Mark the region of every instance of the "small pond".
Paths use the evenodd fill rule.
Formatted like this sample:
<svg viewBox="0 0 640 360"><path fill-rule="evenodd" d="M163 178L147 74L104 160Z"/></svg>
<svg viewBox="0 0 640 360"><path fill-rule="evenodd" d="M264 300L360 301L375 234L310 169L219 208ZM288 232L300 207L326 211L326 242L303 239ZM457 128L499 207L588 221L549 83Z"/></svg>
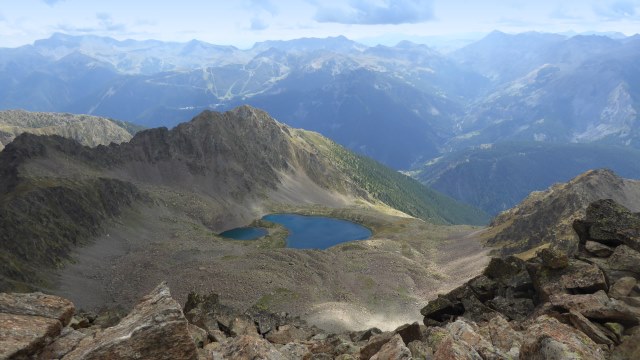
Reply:
<svg viewBox="0 0 640 360"><path fill-rule="evenodd" d="M268 234L268 231L266 229L257 227L241 227L226 231L221 233L220 236L236 240L254 240L264 236Z"/></svg>
<svg viewBox="0 0 640 360"><path fill-rule="evenodd" d="M346 220L317 216L308 216L293 214L270 214L261 219L280 224L287 228L289 235L286 240L286 245L289 248L304 249L326 249L330 247L344 242L368 239L372 233L368 228ZM260 237L266 235L266 230L262 228L257 228L246 227L230 230L219 235L238 240L252 240ZM252 235L249 231L256 231ZM258 233L257 231L264 231L264 233Z"/></svg>

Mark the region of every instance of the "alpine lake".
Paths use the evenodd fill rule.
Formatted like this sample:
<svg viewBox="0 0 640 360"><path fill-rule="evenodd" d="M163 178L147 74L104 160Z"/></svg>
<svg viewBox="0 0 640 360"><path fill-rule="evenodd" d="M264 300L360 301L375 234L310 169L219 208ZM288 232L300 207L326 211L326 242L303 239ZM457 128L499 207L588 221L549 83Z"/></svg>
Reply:
<svg viewBox="0 0 640 360"><path fill-rule="evenodd" d="M358 240L364 240L370 238L372 234L371 230L363 226L353 222L345 220L321 216L310 216L294 214L271 214L262 217L262 220L279 224L285 227L289 233L286 239L286 247L298 249L325 249L346 242ZM259 227L241 227L226 231L220 234L222 237L235 240L255 240L267 235L267 230Z"/></svg>

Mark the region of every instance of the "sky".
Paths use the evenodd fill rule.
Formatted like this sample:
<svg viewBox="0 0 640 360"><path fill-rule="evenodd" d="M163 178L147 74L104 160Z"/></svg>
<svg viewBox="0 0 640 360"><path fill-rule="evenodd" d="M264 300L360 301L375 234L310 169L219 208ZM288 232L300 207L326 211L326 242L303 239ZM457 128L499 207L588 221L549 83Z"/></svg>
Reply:
<svg viewBox="0 0 640 360"><path fill-rule="evenodd" d="M267 40L283 40L305 37L323 37L343 35L353 40L371 44L396 42L402 39L438 37L455 39L487 33L496 30L512 33L531 31L554 32L620 32L630 35L640 32L640 0L475 0L202 0L101 0L0 0L0 47L15 47L31 43L35 40L45 38L56 32L77 35L109 36L118 39L155 39L167 41L187 41L195 39L217 44L248 48L256 42Z"/></svg>

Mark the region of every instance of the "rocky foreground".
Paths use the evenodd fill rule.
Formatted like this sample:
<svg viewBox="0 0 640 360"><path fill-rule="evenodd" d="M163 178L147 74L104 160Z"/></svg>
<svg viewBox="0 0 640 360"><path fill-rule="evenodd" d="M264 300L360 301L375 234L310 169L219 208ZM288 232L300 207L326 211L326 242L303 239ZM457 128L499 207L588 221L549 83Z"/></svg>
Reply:
<svg viewBox="0 0 640 360"><path fill-rule="evenodd" d="M191 293L183 309L171 296L168 287L163 283L145 297L121 320L109 313L98 315L76 312L72 303L62 298L38 293L22 294L0 294L0 359L346 359L639 359L640 352L640 214L634 214L610 200L600 200L589 205L585 219L573 222L581 242L578 253L571 257L558 250L544 249L531 259L512 257L493 259L483 273L455 290L432 301L423 309L424 325L416 323L404 325L389 333L374 328L364 331L331 334L284 313L274 314L254 308L239 312L220 304L216 294L202 295Z"/></svg>

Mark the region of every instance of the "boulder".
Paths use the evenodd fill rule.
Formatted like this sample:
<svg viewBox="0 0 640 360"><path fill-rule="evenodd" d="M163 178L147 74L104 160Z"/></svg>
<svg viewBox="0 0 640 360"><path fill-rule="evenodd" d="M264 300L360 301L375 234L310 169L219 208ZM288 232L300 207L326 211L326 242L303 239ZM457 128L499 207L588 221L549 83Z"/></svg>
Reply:
<svg viewBox="0 0 640 360"><path fill-rule="evenodd" d="M566 289L572 292L578 292L582 293L587 292L595 292L599 290L604 290L605 292L608 288L606 279L604 274L597 265L590 264L580 260L572 260L569 268L564 271L559 280L561 285Z"/></svg>
<svg viewBox="0 0 640 360"><path fill-rule="evenodd" d="M305 329L297 327L293 325L282 325L275 331L270 332L266 335L266 339L272 343L279 344L286 344L292 342L301 341L306 340L312 336L311 332Z"/></svg>
<svg viewBox="0 0 640 360"><path fill-rule="evenodd" d="M535 308L533 301L527 298L506 298L498 296L487 302L489 306L508 318L512 320L524 320Z"/></svg>
<svg viewBox="0 0 640 360"><path fill-rule="evenodd" d="M414 359L431 359L433 356L433 350L425 343L421 341L413 341L406 345L409 350L410 350L411 354Z"/></svg>
<svg viewBox="0 0 640 360"><path fill-rule="evenodd" d="M608 257L613 253L614 249L606 245L597 242L591 241L586 241L585 245L585 249L591 254L595 256L604 258Z"/></svg>
<svg viewBox="0 0 640 360"><path fill-rule="evenodd" d="M31 356L54 338L60 334L63 327L69 324L75 310L73 304L69 301L60 297L36 293L22 294L0 293L0 359L15 358Z"/></svg>
<svg viewBox="0 0 640 360"><path fill-rule="evenodd" d="M302 344L294 343L290 343L282 346L278 349L285 359L290 360L294 360L310 358L312 354L306 346Z"/></svg>
<svg viewBox="0 0 640 360"><path fill-rule="evenodd" d="M480 328L478 331L484 338L489 340L494 347L504 353L511 354L518 351L523 341L521 333L514 330L513 328L504 316L495 316L488 322L486 326Z"/></svg>
<svg viewBox="0 0 640 360"><path fill-rule="evenodd" d="M113 358L124 359L197 359L196 347L189 333L188 324L178 303L171 296L168 288L165 283L162 283L140 301L129 314L117 325L96 334L95 337L82 339L78 347L64 357L65 360L83 359L84 360Z"/></svg>
<svg viewBox="0 0 640 360"><path fill-rule="evenodd" d="M281 360L288 360L288 358L274 347L271 343L264 339L259 337L243 335L240 335L221 345L217 350L211 354L213 359L225 359L248 360L260 359Z"/></svg>
<svg viewBox="0 0 640 360"><path fill-rule="evenodd" d="M601 330L598 327L577 311L571 310L568 316L570 323L577 329L581 331L598 344L612 345L613 341Z"/></svg>
<svg viewBox="0 0 640 360"><path fill-rule="evenodd" d="M586 294L570 295L566 294L554 295L550 296L550 302L554 307L563 309L568 312L572 310L581 314L587 318L600 322L617 322L629 326L639 325L640 315L636 309L631 307L620 301L608 297L604 291L599 291L593 294Z"/></svg>
<svg viewBox="0 0 640 360"><path fill-rule="evenodd" d="M498 286L497 282L485 275L480 275L468 281L468 285L478 298L478 299L483 302L495 297Z"/></svg>
<svg viewBox="0 0 640 360"><path fill-rule="evenodd" d="M368 341L372 336L383 333L382 332L379 328L374 327L369 329L361 331L353 332L349 333L351 341L355 342Z"/></svg>
<svg viewBox="0 0 640 360"><path fill-rule="evenodd" d="M455 341L464 343L475 350L483 359L507 359L509 355L503 354L501 350L494 347L493 344L482 336L478 326L474 323L462 318L460 318L452 323L448 324L446 328Z"/></svg>
<svg viewBox="0 0 640 360"><path fill-rule="evenodd" d="M66 299L56 296L35 292L37 293L0 293L0 313L19 315L28 315L42 317L51 319L55 319L61 322L62 326L68 325L74 313L75 309L73 303Z"/></svg>
<svg viewBox="0 0 640 360"><path fill-rule="evenodd" d="M409 344L410 342L418 340L422 340L422 334L420 326L417 322L410 324L406 324L401 326L394 331L394 333L400 335L402 339L405 344Z"/></svg>
<svg viewBox="0 0 640 360"><path fill-rule="evenodd" d="M611 287L609 291L609 296L613 298L618 299L623 298L629 296L629 295L637 284L637 280L632 277L622 277L615 282Z"/></svg>
<svg viewBox="0 0 640 360"><path fill-rule="evenodd" d="M603 360L605 359L602 349L587 336L583 333L570 326L560 323L557 319L544 315L537 318L533 324L527 327L524 337L524 342L520 350L520 359L582 359Z"/></svg>
<svg viewBox="0 0 640 360"><path fill-rule="evenodd" d="M461 302L454 303L449 298L439 294L438 297L430 302L424 307L420 311L425 318L425 325L429 326L433 324L427 323L427 319L435 320L437 322L444 322L464 313L464 308Z"/></svg>
<svg viewBox="0 0 640 360"><path fill-rule="evenodd" d="M245 335L252 336L260 336L256 327L253 321L252 321L247 315L240 316L234 317L230 324L228 330L230 335L233 336Z"/></svg>
<svg viewBox="0 0 640 360"><path fill-rule="evenodd" d="M640 267L637 265L640 264L640 253L625 245L621 245L616 247L612 255L608 258L605 269L611 281L614 282L623 277L632 276L630 277L640 278Z"/></svg>
<svg viewBox="0 0 640 360"><path fill-rule="evenodd" d="M59 335L62 329L62 325L59 320L45 317L26 315L19 315L0 313L0 359L28 358L30 355L34 354L45 345L50 339Z"/></svg>
<svg viewBox="0 0 640 360"><path fill-rule="evenodd" d="M88 335L68 327L63 329L62 333L53 342L46 346L38 354L38 359L43 360L60 359L77 347L80 342Z"/></svg>
<svg viewBox="0 0 640 360"><path fill-rule="evenodd" d="M615 347L612 352L610 356L610 360L621 360L640 359L640 331L635 331L624 340L620 345Z"/></svg>
<svg viewBox="0 0 640 360"><path fill-rule="evenodd" d="M390 332L386 332L381 334L376 335L369 339L367 343L360 350L360 360L367 360L379 352L383 345L387 343L395 334Z"/></svg>
<svg viewBox="0 0 640 360"><path fill-rule="evenodd" d="M441 340L439 344L435 349L433 359L436 360L449 360L453 359L460 360L484 360L470 345L463 341L455 341L451 334Z"/></svg>
<svg viewBox="0 0 640 360"><path fill-rule="evenodd" d="M537 255L542 261L543 266L552 269L561 269L567 267L569 264L569 259L566 253L558 249L548 248L544 248L537 253Z"/></svg>
<svg viewBox="0 0 640 360"><path fill-rule="evenodd" d="M383 345L377 353L370 358L372 360L394 360L411 359L412 357L410 350L406 347L400 335L396 334Z"/></svg>
<svg viewBox="0 0 640 360"><path fill-rule="evenodd" d="M586 221L589 225L588 234L590 239L599 242L615 246L621 244L625 244L636 251L640 251L640 215L631 212L611 199L605 199L596 201L590 204L586 211Z"/></svg>
<svg viewBox="0 0 640 360"><path fill-rule="evenodd" d="M197 348L204 348L209 342L209 338L208 334L205 330L198 327L192 324L188 324L188 327L189 333L193 341Z"/></svg>
<svg viewBox="0 0 640 360"><path fill-rule="evenodd" d="M555 269L539 266L531 265L530 268L532 278L539 302L547 302L552 294L566 294L574 292L593 292L607 289L607 284L605 276L598 266L576 259L572 259L567 266L561 269Z"/></svg>
<svg viewBox="0 0 640 360"><path fill-rule="evenodd" d="M492 258L482 274L486 276L491 279L498 280L507 280L511 278L517 274L522 271L526 271L525 262L513 256L508 257L503 259L503 258L496 257Z"/></svg>

